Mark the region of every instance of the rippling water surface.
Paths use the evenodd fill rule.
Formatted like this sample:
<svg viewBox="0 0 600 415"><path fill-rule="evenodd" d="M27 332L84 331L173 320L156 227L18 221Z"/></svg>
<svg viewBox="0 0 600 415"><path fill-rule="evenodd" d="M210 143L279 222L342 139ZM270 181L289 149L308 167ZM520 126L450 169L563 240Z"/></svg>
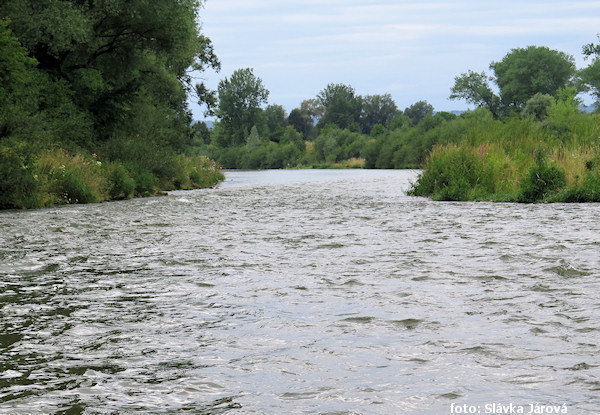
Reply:
<svg viewBox="0 0 600 415"><path fill-rule="evenodd" d="M542 205L475 203L440 203L404 195L416 171L232 171L217 189L169 193L164 197L32 211L0 212L0 414L80 413L89 414L137 413L168 414L450 414L452 405L479 405L483 414L486 403L565 405L570 414L596 414L600 405L600 206L596 204Z"/></svg>

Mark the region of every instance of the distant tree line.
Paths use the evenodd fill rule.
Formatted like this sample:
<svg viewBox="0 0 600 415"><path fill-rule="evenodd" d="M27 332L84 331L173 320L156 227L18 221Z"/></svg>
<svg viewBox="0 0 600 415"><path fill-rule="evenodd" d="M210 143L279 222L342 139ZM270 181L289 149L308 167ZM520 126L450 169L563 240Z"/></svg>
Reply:
<svg viewBox="0 0 600 415"><path fill-rule="evenodd" d="M448 125L459 124L456 119L466 117L446 112L438 112L424 99L400 111L390 94L359 96L351 85L331 83L319 92L316 97L305 100L288 114L281 105L267 104L269 93L262 81L250 68L238 70L219 83L215 114L218 120L211 132L202 122L195 125L200 153L209 155L227 168L327 167L416 168L422 165L434 145L461 139L446 132L454 130ZM597 63L600 49L594 44L584 46L584 54L592 60L590 67L577 71L573 57L562 52L539 46L513 49L501 60L490 64L492 75L471 70L456 77L449 98L453 100L463 100L479 109L485 109L496 120L532 117L539 121L544 120L562 92L569 88L579 92L589 91L600 100L600 67Z"/></svg>

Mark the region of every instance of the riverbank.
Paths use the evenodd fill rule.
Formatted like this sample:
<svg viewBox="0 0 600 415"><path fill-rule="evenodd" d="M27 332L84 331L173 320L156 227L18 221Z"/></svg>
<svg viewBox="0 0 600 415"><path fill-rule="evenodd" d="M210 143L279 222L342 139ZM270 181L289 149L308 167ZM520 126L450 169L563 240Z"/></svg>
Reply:
<svg viewBox="0 0 600 415"><path fill-rule="evenodd" d="M502 121L494 119L486 110L479 110L476 122L472 122L459 138L433 147L425 161L422 173L409 191L411 195L428 197L435 200L524 202L528 203L551 202L600 202L600 115L581 113L573 99L558 100L548 111L548 116L542 119L515 117Z"/></svg>
<svg viewBox="0 0 600 415"><path fill-rule="evenodd" d="M144 168L142 163L115 161L108 161L103 157L96 154L77 153L71 154L62 149L47 149L29 157L20 157L17 151L2 151L3 182L1 186L9 191L0 196L0 208L40 208L64 204L91 203L157 195L169 190L203 188L213 187L224 179L220 166L205 156L192 156L169 154L164 154L160 163L153 163L154 169Z"/></svg>
<svg viewBox="0 0 600 415"><path fill-rule="evenodd" d="M483 144L478 146L450 144L433 149L426 163L425 168L408 193L414 196L422 196L441 201L484 201L533 203L560 202L600 202L600 171L598 167L598 151L590 146L576 148L565 146L550 148L542 146L530 153L521 151L509 152L503 145Z"/></svg>

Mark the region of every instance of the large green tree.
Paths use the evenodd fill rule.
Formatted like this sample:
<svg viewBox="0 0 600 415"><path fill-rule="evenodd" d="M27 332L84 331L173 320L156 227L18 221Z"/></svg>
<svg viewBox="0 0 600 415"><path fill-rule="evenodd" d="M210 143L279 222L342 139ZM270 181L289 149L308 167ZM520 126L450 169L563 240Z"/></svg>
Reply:
<svg viewBox="0 0 600 415"><path fill-rule="evenodd" d="M71 97L77 106L90 114L93 119L97 138L104 140L114 135L122 124L147 113L147 106L156 104L158 113L176 123L188 123L186 93L196 89L202 99L210 103L215 100L204 85L193 86L190 69L218 68L219 63L213 52L210 40L201 34L197 25L198 11L203 2L196 0L155 0L151 2L144 0L4 0L0 5L0 15L11 18L11 27L21 42L38 62L38 69L48 75L52 80L64 82L73 93ZM140 105L140 101L145 101L148 105Z"/></svg>
<svg viewBox="0 0 600 415"><path fill-rule="evenodd" d="M21 46L19 41L8 27L9 22L5 20L0 20L0 110L0 138L10 135L14 126L18 119L22 119L24 112L28 112L29 109L25 102L27 94L25 90L29 88L32 81L32 69L36 63L34 59L29 58L27 50Z"/></svg>
<svg viewBox="0 0 600 415"><path fill-rule="evenodd" d="M214 104L216 95L204 85L194 85L191 72L220 67L209 39L200 33L198 11L204 2L196 0L1 0L0 5L0 78L0 207L40 206L73 200L86 201L103 199L100 193L127 197L134 191L131 187L105 190L115 183L113 173L120 175L119 183L134 183L136 194L151 194L158 184L161 188L179 187L190 181L181 155L195 139L187 102L192 93L209 105ZM81 172L70 171L68 177L71 182L59 182L51 177L53 163L68 164L63 157L90 157L97 153L108 166L87 173L106 175L83 184ZM82 188L97 190L76 195Z"/></svg>
<svg viewBox="0 0 600 415"><path fill-rule="evenodd" d="M424 119L426 115L434 113L434 107L426 101L422 100L415 103L408 107L404 110L404 114L411 119L413 125L417 125L420 121Z"/></svg>
<svg viewBox="0 0 600 415"><path fill-rule="evenodd" d="M489 82L491 79L483 72L479 73L469 70L468 72L455 77L455 83L451 90L451 94L449 98L455 100L462 99L477 106L487 108L498 119L500 108L500 99L493 91Z"/></svg>
<svg viewBox="0 0 600 415"><path fill-rule="evenodd" d="M596 106L599 106L600 102L600 44L589 43L583 47L583 53L586 59L592 59L588 66L579 71L579 77L586 89L590 91L592 95L596 98ZM600 41L600 34L599 36L598 35Z"/></svg>
<svg viewBox="0 0 600 415"><path fill-rule="evenodd" d="M224 133L219 135L220 139L218 144L224 147L243 145L253 126L258 126L262 121L263 111L261 107L267 102L269 91L265 88L261 79L255 75L252 68L237 69L231 76L220 81L218 87L218 106L216 112Z"/></svg>
<svg viewBox="0 0 600 415"><path fill-rule="evenodd" d="M315 126L318 120L322 117L325 112L325 107L319 103L318 99L309 99L302 101L300 108L293 109L288 117L288 122L298 132L302 133L304 140L311 140L315 138L316 134L316 130Z"/></svg>
<svg viewBox="0 0 600 415"><path fill-rule="evenodd" d="M393 99L390 94L379 95L367 95L362 98L362 105L360 119L361 132L365 134L370 134L372 129L376 124L387 125L394 117L398 113L398 109Z"/></svg>
<svg viewBox="0 0 600 415"><path fill-rule="evenodd" d="M358 129L359 125L361 110L361 97L356 95L354 88L349 85L332 83L317 94L317 100L325 109L324 114L320 119L318 123L319 127L324 127L329 124L333 124L343 129L345 128Z"/></svg>
<svg viewBox="0 0 600 415"><path fill-rule="evenodd" d="M486 108L497 118L511 111L521 111L529 99L538 94L556 97L561 89L570 85L575 74L575 67L573 57L563 52L550 49L546 47L531 46L513 49L500 61L491 63L490 68L494 73L494 77L490 77L484 72L478 73L470 70L455 78L455 83L451 90L450 99L462 99L477 106ZM498 96L490 85L490 81L494 81L499 92Z"/></svg>
<svg viewBox="0 0 600 415"><path fill-rule="evenodd" d="M283 106L275 104L267 106L264 112L265 123L268 130L268 136L271 141L279 142L282 136L287 125L287 119L288 117L285 110Z"/></svg>
<svg viewBox="0 0 600 415"><path fill-rule="evenodd" d="M522 108L527 101L537 93L546 94L556 97L560 89L570 84L575 72L574 58L566 53L550 49L546 47L530 46L529 47L512 49L501 61L491 63L490 67L494 72L496 82L500 90L500 97L503 104L509 107Z"/></svg>

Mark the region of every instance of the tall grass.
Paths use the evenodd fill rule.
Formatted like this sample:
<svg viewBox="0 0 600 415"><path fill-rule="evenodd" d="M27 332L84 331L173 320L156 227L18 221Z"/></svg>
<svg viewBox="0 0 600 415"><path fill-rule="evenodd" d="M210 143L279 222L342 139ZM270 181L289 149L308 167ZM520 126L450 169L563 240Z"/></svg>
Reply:
<svg viewBox="0 0 600 415"><path fill-rule="evenodd" d="M41 190L44 205L79 203L92 203L107 199L107 183L105 178L102 174L102 163L91 156L87 158L80 154L72 155L61 149L43 151L38 157L36 163L37 176L42 183Z"/></svg>
<svg viewBox="0 0 600 415"><path fill-rule="evenodd" d="M173 170L174 178L167 180L158 178L153 172L133 162L101 161L97 155L72 154L62 149L44 149L35 154L22 155L12 147L1 146L0 151L0 162L8 161L0 164L0 186L3 191L0 201L0 208L37 208L63 204L89 203L130 198L136 196L149 196L163 190L213 187L224 179L220 166L204 156L176 156Z"/></svg>
<svg viewBox="0 0 600 415"><path fill-rule="evenodd" d="M532 118L512 118L502 121L490 120L480 115L470 120L457 120L449 124L448 143L434 147L425 161L422 173L411 189L412 194L440 200L486 200L532 202L579 202L600 200L600 116L596 114L583 114L568 100L559 100L549 110L549 117L540 122ZM460 138L452 135L462 130ZM472 124L473 119L477 119L477 123ZM469 128L463 128L466 122Z"/></svg>

